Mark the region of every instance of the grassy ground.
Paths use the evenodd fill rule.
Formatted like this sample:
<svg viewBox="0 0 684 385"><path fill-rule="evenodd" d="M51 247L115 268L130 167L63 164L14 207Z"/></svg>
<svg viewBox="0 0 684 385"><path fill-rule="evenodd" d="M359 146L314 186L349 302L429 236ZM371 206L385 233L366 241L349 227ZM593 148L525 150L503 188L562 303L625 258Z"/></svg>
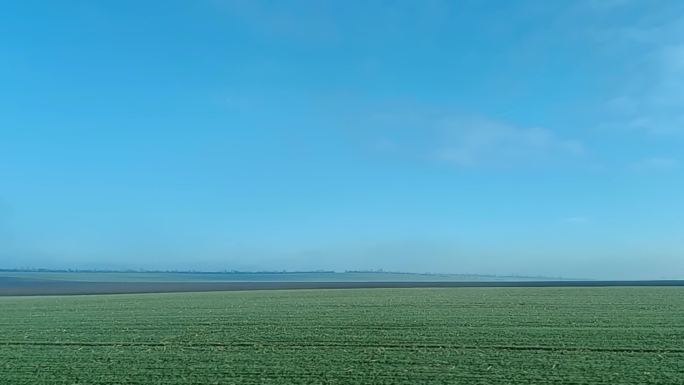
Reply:
<svg viewBox="0 0 684 385"><path fill-rule="evenodd" d="M485 281L508 280L529 280L533 278L487 276L460 274L426 274L375 272L358 272L340 273L318 272L270 273L177 273L155 272L19 272L7 271L0 273L0 277L6 277L45 280L53 280L83 282L225 282L256 281L283 282L296 281L300 282L323 281L343 282L360 281Z"/></svg>
<svg viewBox="0 0 684 385"><path fill-rule="evenodd" d="M435 289L316 290L54 297L0 297L0 384L382 384L559 384L684 384L684 288L461 288Z"/></svg>

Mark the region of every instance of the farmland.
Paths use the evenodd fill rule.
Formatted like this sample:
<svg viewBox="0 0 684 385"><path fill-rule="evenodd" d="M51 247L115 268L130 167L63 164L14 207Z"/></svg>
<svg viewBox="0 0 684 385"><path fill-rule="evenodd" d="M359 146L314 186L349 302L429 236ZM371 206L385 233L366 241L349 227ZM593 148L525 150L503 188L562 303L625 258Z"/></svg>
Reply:
<svg viewBox="0 0 684 385"><path fill-rule="evenodd" d="M415 384L420 383L509 384L546 383L601 384L684 384L684 289L676 287L610 288L464 288L296 290L46 297L0 297L0 384Z"/></svg>

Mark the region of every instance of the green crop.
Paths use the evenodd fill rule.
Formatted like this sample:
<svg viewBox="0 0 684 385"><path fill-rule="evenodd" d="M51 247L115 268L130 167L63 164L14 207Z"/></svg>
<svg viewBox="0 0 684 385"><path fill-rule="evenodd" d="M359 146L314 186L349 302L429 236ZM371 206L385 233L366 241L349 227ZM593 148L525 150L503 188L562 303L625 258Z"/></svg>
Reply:
<svg viewBox="0 0 684 385"><path fill-rule="evenodd" d="M459 384L684 384L684 288L455 288L435 289L310 290L50 297L0 297L0 384Z"/></svg>

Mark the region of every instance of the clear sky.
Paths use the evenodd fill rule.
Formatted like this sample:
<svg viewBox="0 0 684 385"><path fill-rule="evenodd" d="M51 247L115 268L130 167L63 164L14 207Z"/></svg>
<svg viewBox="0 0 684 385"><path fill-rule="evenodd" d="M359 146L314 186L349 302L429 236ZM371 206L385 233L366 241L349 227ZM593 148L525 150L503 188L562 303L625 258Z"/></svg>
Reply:
<svg viewBox="0 0 684 385"><path fill-rule="evenodd" d="M497 1L172 1L22 1L0 4L0 267L192 269L221 270L382 269L400 271L535 275L598 278L684 278L684 2L655 0Z"/></svg>

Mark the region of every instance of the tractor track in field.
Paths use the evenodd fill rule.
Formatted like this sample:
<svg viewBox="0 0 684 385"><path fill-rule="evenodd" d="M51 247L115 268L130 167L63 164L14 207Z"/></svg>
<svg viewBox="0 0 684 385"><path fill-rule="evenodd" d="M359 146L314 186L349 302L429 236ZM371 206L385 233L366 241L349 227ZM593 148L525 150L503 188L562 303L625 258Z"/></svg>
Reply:
<svg viewBox="0 0 684 385"><path fill-rule="evenodd" d="M364 348L405 349L409 348L418 349L480 350L523 351L572 352L638 353L675 354L684 354L684 349L672 348L659 349L655 348L621 347L558 346L491 345L484 345L480 346L470 345L430 344L377 344L373 343L363 344L332 342L305 343L279 342L270 341L266 343L257 341L244 341L228 343L213 342L209 343L175 343L153 342L109 342L49 341L0 341L0 346L21 346L84 347L137 347L190 349L213 348L217 347L222 348L272 348L276 347L295 348L306 348L310 347L327 348Z"/></svg>

